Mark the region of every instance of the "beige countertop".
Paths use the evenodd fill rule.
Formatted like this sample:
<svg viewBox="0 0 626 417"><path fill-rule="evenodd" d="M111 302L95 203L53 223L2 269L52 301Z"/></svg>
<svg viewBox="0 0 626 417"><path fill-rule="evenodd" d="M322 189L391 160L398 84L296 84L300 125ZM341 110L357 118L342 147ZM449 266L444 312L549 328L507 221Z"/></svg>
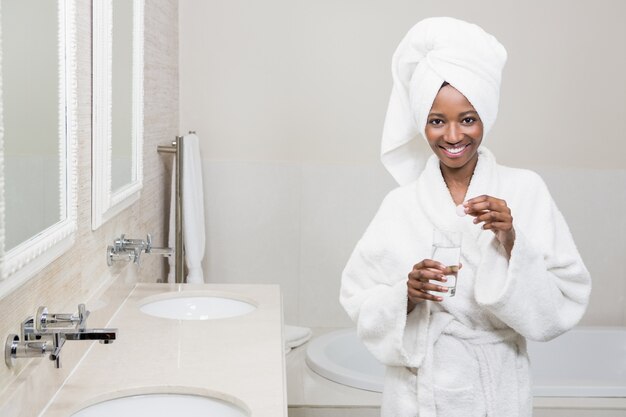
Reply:
<svg viewBox="0 0 626 417"><path fill-rule="evenodd" d="M285 373L285 359L283 354L281 296L278 285L174 284L137 284L106 327L118 328L117 340L111 345L94 344L40 416L45 417L67 417L86 406L108 399L128 395L154 393L185 393L211 396L230 401L249 410L252 417L287 417L287 407ZM184 291L197 294L229 296L251 302L258 308L242 316L213 320L176 320L153 317L139 311L146 298L166 293L178 293Z"/></svg>

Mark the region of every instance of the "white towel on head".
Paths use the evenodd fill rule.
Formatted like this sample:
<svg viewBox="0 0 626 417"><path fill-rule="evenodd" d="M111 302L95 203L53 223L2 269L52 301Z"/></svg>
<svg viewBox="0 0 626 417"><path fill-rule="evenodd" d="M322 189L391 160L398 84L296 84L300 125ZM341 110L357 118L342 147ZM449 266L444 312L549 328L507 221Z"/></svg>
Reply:
<svg viewBox="0 0 626 417"><path fill-rule="evenodd" d="M428 114L436 95L445 80L464 95L477 111L483 123L485 137L495 121L497 115L501 75L507 56L506 50L495 38L476 25L448 17L439 17L422 20L410 29L395 51L392 61L393 87L383 130L381 157L383 164L399 184L405 185L418 177L430 152L426 142L416 139L419 133L424 134Z"/></svg>

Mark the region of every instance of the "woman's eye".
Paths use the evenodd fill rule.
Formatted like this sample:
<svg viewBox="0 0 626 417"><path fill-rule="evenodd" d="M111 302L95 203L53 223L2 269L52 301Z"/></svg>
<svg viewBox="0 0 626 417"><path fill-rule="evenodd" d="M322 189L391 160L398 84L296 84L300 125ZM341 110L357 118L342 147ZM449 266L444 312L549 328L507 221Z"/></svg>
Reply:
<svg viewBox="0 0 626 417"><path fill-rule="evenodd" d="M467 117L462 120L463 123L467 124L471 124L476 121L476 119L472 117Z"/></svg>
<svg viewBox="0 0 626 417"><path fill-rule="evenodd" d="M439 119L431 119L429 122L430 124L435 125L439 125L443 124L443 120Z"/></svg>

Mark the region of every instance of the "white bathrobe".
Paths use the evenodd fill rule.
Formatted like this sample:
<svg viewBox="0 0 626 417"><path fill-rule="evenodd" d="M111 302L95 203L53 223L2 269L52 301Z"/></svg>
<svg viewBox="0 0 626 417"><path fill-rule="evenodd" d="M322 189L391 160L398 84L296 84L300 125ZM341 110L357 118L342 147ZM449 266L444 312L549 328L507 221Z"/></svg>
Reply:
<svg viewBox="0 0 626 417"><path fill-rule="evenodd" d="M490 416L505 417L530 416L532 412L529 365L525 339L547 341L574 327L585 311L590 291L590 278L577 250L567 226L541 178L531 171L499 166L488 149L480 147L478 163L465 199L485 194L504 199L511 210L516 237L509 261L493 232L472 223L473 216L458 217L453 202L440 171L438 158L432 155L418 180L389 192L351 257L343 273L340 302L357 325L358 335L375 357L387 366L382 408L382 417L454 417ZM461 262L456 295L441 302L422 301L407 315L407 277L415 264L431 257L433 228L462 231L463 235Z"/></svg>

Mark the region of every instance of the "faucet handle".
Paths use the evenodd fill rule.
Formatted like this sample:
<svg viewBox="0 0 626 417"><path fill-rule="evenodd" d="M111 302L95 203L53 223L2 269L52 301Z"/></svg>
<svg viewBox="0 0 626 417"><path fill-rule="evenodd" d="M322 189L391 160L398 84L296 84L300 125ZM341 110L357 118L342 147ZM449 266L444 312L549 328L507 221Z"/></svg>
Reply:
<svg viewBox="0 0 626 417"><path fill-rule="evenodd" d="M150 253L150 252L152 248L152 239L151 234L148 233L146 238L144 250L146 253Z"/></svg>
<svg viewBox="0 0 626 417"><path fill-rule="evenodd" d="M127 262L133 260L135 255L134 251L130 252L125 249L117 249L119 241L116 241L114 246L110 245L107 248L106 261L108 266L111 267L115 262L120 261L125 261Z"/></svg>
<svg viewBox="0 0 626 417"><path fill-rule="evenodd" d="M141 240L142 244L134 248L134 263L138 265L139 267L140 263L140 257L142 252L144 252L148 254L151 252L152 248L152 238L150 234L147 234L146 241L142 241Z"/></svg>
<svg viewBox="0 0 626 417"><path fill-rule="evenodd" d="M47 307L40 306L37 310L33 320L36 333L44 333L47 329L48 315L48 311Z"/></svg>
<svg viewBox="0 0 626 417"><path fill-rule="evenodd" d="M142 239L126 239L123 234L119 239L120 244L119 249L124 250L128 250L133 251L131 250L139 249L140 251L144 250L148 247L150 243ZM151 237L148 238L151 242Z"/></svg>
<svg viewBox="0 0 626 417"><path fill-rule="evenodd" d="M113 248L116 253L117 253L124 249L125 243L126 241L125 236L123 233L119 238L115 239L114 242Z"/></svg>
<svg viewBox="0 0 626 417"><path fill-rule="evenodd" d="M28 341L30 340L20 341L19 335L13 334L9 334L5 343L5 363L7 367L11 368L15 367L16 359L21 358L27 358L42 357L48 352L52 351L53 347L49 341Z"/></svg>
<svg viewBox="0 0 626 417"><path fill-rule="evenodd" d="M85 304L82 303L78 305L78 313L74 314L50 314L47 308L43 306L39 307L35 316L34 320L35 329L36 333L56 333L49 328L56 329L61 329L71 327L81 329L85 327L87 317L89 316L90 312L86 309Z"/></svg>
<svg viewBox="0 0 626 417"><path fill-rule="evenodd" d="M132 254L133 263L135 263L138 267L140 264L140 257L142 252L141 248L134 248Z"/></svg>
<svg viewBox="0 0 626 417"><path fill-rule="evenodd" d="M78 309L77 318L78 318L77 327L79 329L84 329L86 324L86 321L90 313L90 311L85 309L87 308L86 307L84 303L82 303L78 305Z"/></svg>

